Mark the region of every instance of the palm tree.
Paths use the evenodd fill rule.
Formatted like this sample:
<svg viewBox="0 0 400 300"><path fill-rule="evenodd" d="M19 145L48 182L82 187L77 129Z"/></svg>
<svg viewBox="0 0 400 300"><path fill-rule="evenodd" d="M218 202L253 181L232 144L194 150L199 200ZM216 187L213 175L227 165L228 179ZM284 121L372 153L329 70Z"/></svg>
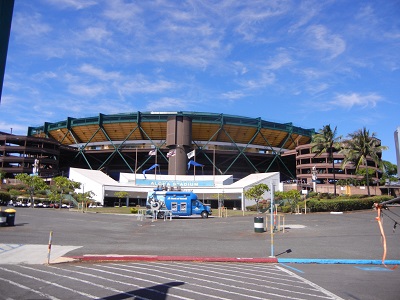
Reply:
<svg viewBox="0 0 400 300"><path fill-rule="evenodd" d="M334 194L336 197L336 185L335 166L334 161L333 154L336 150L340 148L340 141L342 137L337 135L337 128L336 126L332 132L330 125L326 125L321 129L319 130L317 134L313 135L311 144L312 144L311 152L316 153L314 158L321 155L323 153L329 153L329 159L332 163L332 168L334 187Z"/></svg>
<svg viewBox="0 0 400 300"><path fill-rule="evenodd" d="M368 131L365 127L353 133L348 135L348 138L344 142L344 147L341 153L343 153L345 157L342 163L342 168L344 168L347 163L352 162L355 166L358 172L360 165L365 166L366 170L366 177L368 193L368 196L370 196L369 177L367 158L372 159L377 166L381 167L382 165L381 155L383 150L387 150L389 148L381 145L381 141L377 139L375 133L370 134L369 129Z"/></svg>

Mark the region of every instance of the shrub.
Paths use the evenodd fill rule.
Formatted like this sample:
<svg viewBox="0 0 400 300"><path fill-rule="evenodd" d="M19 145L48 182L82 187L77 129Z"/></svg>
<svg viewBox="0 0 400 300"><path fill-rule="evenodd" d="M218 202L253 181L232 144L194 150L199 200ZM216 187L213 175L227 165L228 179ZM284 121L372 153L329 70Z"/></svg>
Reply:
<svg viewBox="0 0 400 300"><path fill-rule="evenodd" d="M18 190L24 190L26 189L26 185L24 184L18 184L14 185L7 185L6 189L9 190L13 189Z"/></svg>
<svg viewBox="0 0 400 300"><path fill-rule="evenodd" d="M292 209L290 205L284 205L286 206L281 206L280 208L282 212L283 213L287 213L292 212Z"/></svg>
<svg viewBox="0 0 400 300"><path fill-rule="evenodd" d="M375 197L371 197L367 199L357 199L327 200L323 200L317 201L313 200L307 201L307 206L310 210L314 212L343 211L349 211L358 210L371 209L374 203L384 201Z"/></svg>
<svg viewBox="0 0 400 300"><path fill-rule="evenodd" d="M4 192L0 191L0 204L2 205L6 205L11 199L11 197L9 193L8 192Z"/></svg>
<svg viewBox="0 0 400 300"><path fill-rule="evenodd" d="M247 206L246 209L248 211L257 211L257 205L255 204L256 205Z"/></svg>
<svg viewBox="0 0 400 300"><path fill-rule="evenodd" d="M316 192L309 192L306 197L307 198L316 198L318 195L318 193Z"/></svg>
<svg viewBox="0 0 400 300"><path fill-rule="evenodd" d="M131 207L130 209L130 213L135 214L139 213L138 212L138 208L134 207Z"/></svg>

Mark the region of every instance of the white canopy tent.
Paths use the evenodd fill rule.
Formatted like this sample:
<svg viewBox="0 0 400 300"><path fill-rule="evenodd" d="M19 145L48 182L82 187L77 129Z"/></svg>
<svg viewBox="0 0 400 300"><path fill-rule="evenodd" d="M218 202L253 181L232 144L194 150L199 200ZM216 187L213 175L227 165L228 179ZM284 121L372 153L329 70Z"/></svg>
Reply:
<svg viewBox="0 0 400 300"><path fill-rule="evenodd" d="M104 201L105 197L113 197L114 193L120 191L125 191L129 193L136 193L144 195L158 186L163 185L168 187L173 186L178 186L183 190L190 190L197 194L200 198L210 198L211 195L218 195L231 194L237 194L241 201L241 209L244 210L246 206L254 204L253 199L245 199L244 192L253 186L262 183L267 184L270 188L274 186L275 191L283 191L283 186L280 182L280 174L277 172L251 174L235 182L232 175L195 175L197 177L181 175L158 175L150 174L146 175L146 181L139 182L138 178L140 175L129 173L120 173L120 181L116 181L101 171L75 168L70 168L69 179L76 181L81 183L81 188L75 191L80 193L90 191L94 193L93 199L98 202L104 205ZM271 199L270 190L263 195L265 199Z"/></svg>

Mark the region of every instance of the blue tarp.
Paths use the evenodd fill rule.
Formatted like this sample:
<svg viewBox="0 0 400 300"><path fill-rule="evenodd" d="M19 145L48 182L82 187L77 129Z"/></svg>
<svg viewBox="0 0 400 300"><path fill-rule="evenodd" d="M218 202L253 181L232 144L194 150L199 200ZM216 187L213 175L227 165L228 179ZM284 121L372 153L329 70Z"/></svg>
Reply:
<svg viewBox="0 0 400 300"><path fill-rule="evenodd" d="M149 171L154 169L155 168L161 166L158 164L154 164L154 165L147 169L142 172L142 173L146 179L145 173Z"/></svg>
<svg viewBox="0 0 400 300"><path fill-rule="evenodd" d="M205 166L202 164L200 164L192 160L191 159L188 163L188 170L189 170L191 165L201 167Z"/></svg>

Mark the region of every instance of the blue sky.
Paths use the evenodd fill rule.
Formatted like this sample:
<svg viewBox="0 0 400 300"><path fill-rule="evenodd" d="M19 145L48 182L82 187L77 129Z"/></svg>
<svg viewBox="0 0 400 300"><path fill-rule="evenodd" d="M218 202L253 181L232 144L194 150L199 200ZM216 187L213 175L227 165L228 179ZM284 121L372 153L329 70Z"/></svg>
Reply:
<svg viewBox="0 0 400 300"><path fill-rule="evenodd" d="M344 136L364 127L375 133L390 150L384 152L383 159L396 163L394 132L400 125L400 1L390 0L382 1L348 0L330 1L202 0L185 1L165 0L144 1L112 0L16 0L15 5L0 112L0 130L25 135L29 126L40 126L47 122L56 122L71 117L78 118L96 116L100 113L111 114L141 111L193 111L229 114L248 117L260 117L265 120L281 123L292 122L296 127L320 129L325 125L337 126L339 134Z"/></svg>

